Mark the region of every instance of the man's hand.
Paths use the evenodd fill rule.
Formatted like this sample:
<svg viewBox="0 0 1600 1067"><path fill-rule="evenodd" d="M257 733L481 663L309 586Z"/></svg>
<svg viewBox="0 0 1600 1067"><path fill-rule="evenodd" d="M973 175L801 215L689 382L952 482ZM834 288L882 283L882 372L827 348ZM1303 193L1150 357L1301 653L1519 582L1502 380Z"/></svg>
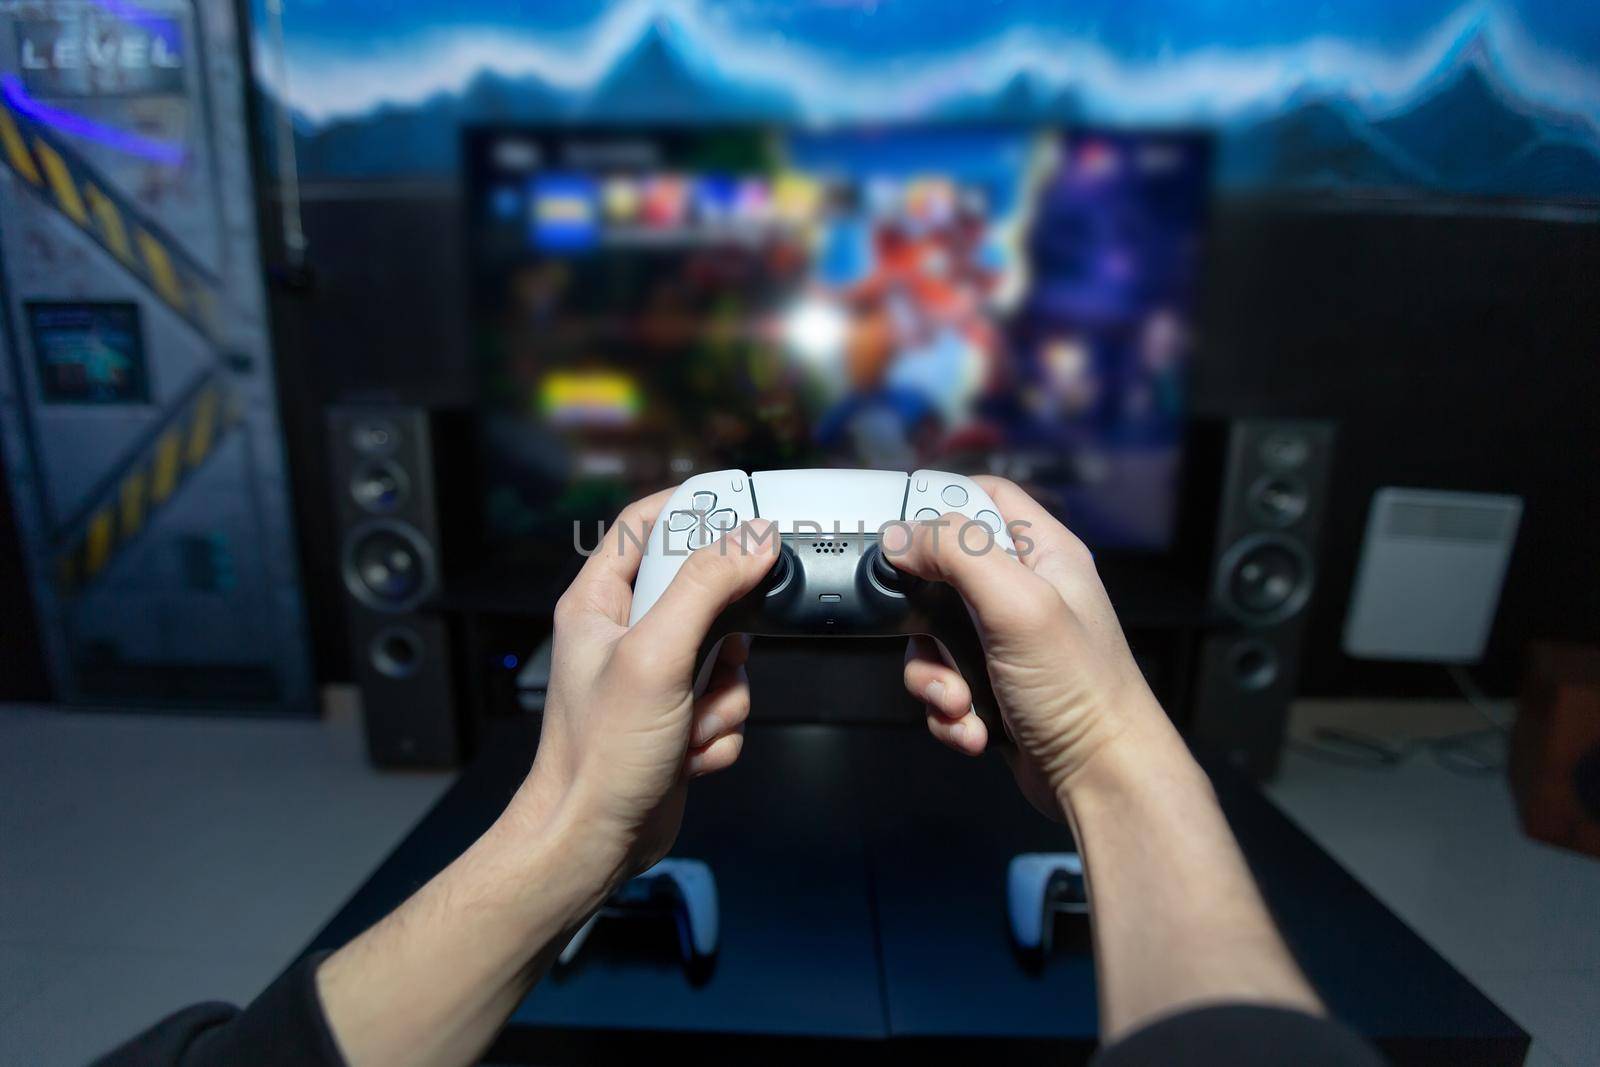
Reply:
<svg viewBox="0 0 1600 1067"><path fill-rule="evenodd" d="M970 606L985 650L991 683L1007 729L1018 745L1012 766L1025 793L1042 810L1059 818L1063 791L1109 748L1137 746L1149 753L1181 751L1182 744L1137 667L1086 546L1015 484L1000 478L976 477L1014 531L1018 552L1015 557L989 542L987 552L968 551L958 533L969 520L958 512L909 527L911 537L893 527L885 535L885 552L896 567L916 575L953 584ZM957 671L943 663L931 641L913 641L905 668L905 684L913 696L927 703L929 729L935 737L955 750L976 755L988 745L988 730L971 710L970 690Z"/></svg>
<svg viewBox="0 0 1600 1067"><path fill-rule="evenodd" d="M775 561L778 540L760 520L726 533L720 542L692 554L648 614L630 629L626 624L645 537L671 493L664 492L630 506L562 598L556 611L551 685L535 765L502 816L464 853L390 915L323 962L317 976L319 995L340 1052L352 1066L448 1067L477 1061L491 1038L577 929L618 883L665 855L677 835L688 779L727 767L738 757L750 704L742 641L726 641L703 696L692 693L698 651L712 623L727 605L754 587Z"/></svg>
<svg viewBox="0 0 1600 1067"><path fill-rule="evenodd" d="M1271 1003L1319 1014L1323 1009L1275 930L1204 774L1146 685L1085 546L1013 483L978 478L1007 521L1020 554L967 552L956 534L967 520L959 514L911 526L911 536L884 544L893 564L922 577L950 582L963 595L977 623L1002 720L1018 745L1012 765L1022 789L1041 811L1068 818L1084 860L1094 934L1103 1039L1112 1039L1149 1020L1201 1003ZM938 739L964 753L979 754L988 741L985 725L971 712L967 684L928 647L912 645L904 675L909 691L927 702L929 728Z"/></svg>
<svg viewBox="0 0 1600 1067"><path fill-rule="evenodd" d="M507 814L543 818L558 808L588 826L597 855L615 864L612 880L633 875L666 854L679 831L687 780L731 766L740 753L751 699L744 666L748 645L737 638L724 641L703 696L693 694L698 653L712 623L725 607L754 588L775 562L778 541L765 520L755 520L689 556L662 597L630 631L628 623L633 581L642 560L641 542L659 552L661 539L645 540L671 492L662 492L627 507L556 607L551 681L535 765Z"/></svg>

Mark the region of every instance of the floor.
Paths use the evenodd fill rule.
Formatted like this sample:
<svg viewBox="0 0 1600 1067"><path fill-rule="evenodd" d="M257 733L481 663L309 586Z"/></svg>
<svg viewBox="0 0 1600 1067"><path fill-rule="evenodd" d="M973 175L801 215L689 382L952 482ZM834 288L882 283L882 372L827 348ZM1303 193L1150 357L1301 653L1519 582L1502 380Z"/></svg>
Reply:
<svg viewBox="0 0 1600 1067"><path fill-rule="evenodd" d="M80 714L0 707L0 1065L79 1065L178 1007L206 999L246 1002L286 965L448 785L448 775L376 774L366 765L355 712L347 710L321 722Z"/></svg>
<svg viewBox="0 0 1600 1067"><path fill-rule="evenodd" d="M202 999L248 1000L279 971L448 784L446 776L377 774L365 766L355 714L338 708L322 722L280 722L67 713L0 707L0 1064L79 1064L170 1010ZM1308 753L1302 743L1290 751L1271 796L1296 820L1535 1036L1534 1065L1568 1067L1600 1063L1600 862L1531 842L1520 835L1506 788L1498 777L1464 777L1443 769L1424 753L1386 769L1333 765ZM1305 740L1319 722L1389 736L1442 734L1481 724L1464 705L1306 705L1297 709L1295 732Z"/></svg>
<svg viewBox="0 0 1600 1067"><path fill-rule="evenodd" d="M1503 776L1469 777L1447 770L1425 753L1383 769L1332 765L1291 744L1281 774L1268 793L1284 811L1535 1038L1530 1064L1584 1067L1600 1064L1600 860L1534 841L1522 835ZM1301 704L1292 730L1304 742L1314 725L1332 725L1387 738L1439 736L1482 727L1483 721L1466 705L1375 703L1356 706Z"/></svg>

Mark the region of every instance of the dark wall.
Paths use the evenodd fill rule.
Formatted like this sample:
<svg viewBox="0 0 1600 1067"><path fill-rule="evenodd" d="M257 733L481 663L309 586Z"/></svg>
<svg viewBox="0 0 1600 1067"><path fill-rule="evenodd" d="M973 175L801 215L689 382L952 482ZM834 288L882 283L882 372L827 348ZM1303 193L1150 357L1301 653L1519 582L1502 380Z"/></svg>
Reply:
<svg viewBox="0 0 1600 1067"><path fill-rule="evenodd" d="M307 189L302 218L309 245L305 271L269 270L286 434L297 499L297 519L317 674L322 679L346 678L348 669L324 413L332 402L413 403L436 406L467 403L472 391L462 316L465 298L458 203L449 187L384 185ZM281 241L268 229L269 259L282 260ZM264 218L276 218L280 205L270 200Z"/></svg>
<svg viewBox="0 0 1600 1067"><path fill-rule="evenodd" d="M1600 441L1600 224L1569 217L1455 214L1345 205L1229 203L1217 210L1193 400L1197 415L1267 414L1330 417L1340 422L1341 441L1307 659L1305 689L1318 694L1428 691L1442 684L1438 668L1354 663L1338 650L1346 603L1371 493L1382 484L1520 493L1528 505L1483 678L1493 691L1511 692L1527 638L1600 639L1600 569L1593 550ZM321 405L335 399L419 399L438 403L469 396L458 202L448 188L344 186L307 191L304 211L313 271L304 290L280 289L276 302L309 575L321 664L331 674L340 667L335 556L326 503L331 492L322 464Z"/></svg>
<svg viewBox="0 0 1600 1067"><path fill-rule="evenodd" d="M1511 692L1526 640L1540 636L1600 640L1600 563L1595 556L1600 425L1600 223L1553 217L1404 213L1396 210L1332 211L1257 204L1225 206L1218 215L1193 401L1199 414L1277 414L1331 417L1341 424L1319 592L1309 636L1304 687L1314 693L1415 691L1439 680L1438 668L1356 663L1339 652L1341 631L1371 494L1383 484L1516 493L1525 497L1525 513L1482 677L1495 691Z"/></svg>

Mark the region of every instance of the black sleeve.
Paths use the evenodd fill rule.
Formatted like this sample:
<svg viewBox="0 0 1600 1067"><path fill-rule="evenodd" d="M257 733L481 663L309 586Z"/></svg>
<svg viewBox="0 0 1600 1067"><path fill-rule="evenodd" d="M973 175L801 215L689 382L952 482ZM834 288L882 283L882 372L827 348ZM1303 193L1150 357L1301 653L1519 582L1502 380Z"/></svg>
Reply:
<svg viewBox="0 0 1600 1067"><path fill-rule="evenodd" d="M1304 1067L1381 1067L1386 1061L1367 1042L1339 1023L1295 1010L1257 1005L1220 1005L1193 1009L1150 1023L1099 1051L1090 1067L1219 1067L1265 1067L1291 1063Z"/></svg>
<svg viewBox="0 0 1600 1067"><path fill-rule="evenodd" d="M224 1003L208 1003L188 1007L166 1018L97 1060L95 1067L276 1067L289 1064L311 1067L345 1067L322 1010L315 983L315 973L326 952L306 956L272 984L243 1011Z"/></svg>

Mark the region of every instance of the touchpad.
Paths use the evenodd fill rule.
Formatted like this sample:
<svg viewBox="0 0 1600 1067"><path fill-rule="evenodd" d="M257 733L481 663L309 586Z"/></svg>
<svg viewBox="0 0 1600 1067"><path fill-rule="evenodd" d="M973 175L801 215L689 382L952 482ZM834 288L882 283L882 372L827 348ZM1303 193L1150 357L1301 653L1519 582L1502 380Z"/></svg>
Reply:
<svg viewBox="0 0 1600 1067"><path fill-rule="evenodd" d="M778 522L781 533L829 533L838 531L876 533L884 524L900 520L908 481L903 471L793 470L756 472L752 477L759 516Z"/></svg>

